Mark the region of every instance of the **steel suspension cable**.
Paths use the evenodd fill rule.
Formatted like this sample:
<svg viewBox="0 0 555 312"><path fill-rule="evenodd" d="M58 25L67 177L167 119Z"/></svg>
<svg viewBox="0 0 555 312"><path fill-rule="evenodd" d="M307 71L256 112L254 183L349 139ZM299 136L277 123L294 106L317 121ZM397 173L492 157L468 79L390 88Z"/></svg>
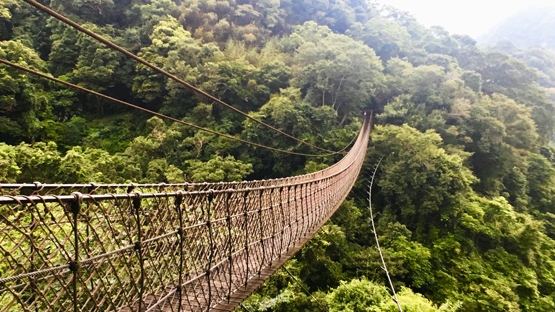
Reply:
<svg viewBox="0 0 555 312"><path fill-rule="evenodd" d="M393 299L395 302L400 312L403 312L402 308L398 299L397 295L384 259L382 251L379 242L374 220L372 208L372 189L375 177L377 170L381 163L384 157L381 157L375 167L370 181L368 197L370 215L370 219L374 236L383 267L381 268L385 271L390 287L391 291L393 295Z"/></svg>
<svg viewBox="0 0 555 312"><path fill-rule="evenodd" d="M95 33L85 28L79 24L46 6L41 4L34 0L22 0L30 5L72 27L80 32L84 33L111 48L125 55L180 84L188 88L194 92L203 96L255 122L280 134L290 138L302 144L309 146L318 150L334 154L338 154L343 151L336 152L319 147L284 132L260 120L255 118L208 93L190 84L178 77L132 53Z"/></svg>
<svg viewBox="0 0 555 312"><path fill-rule="evenodd" d="M35 75L80 91L84 92L130 107L150 114L162 118L190 127L232 140L273 151L295 155L309 157L323 157L337 154L338 153L320 154L312 154L295 152L282 149L276 148L253 142L238 138L228 134L223 133L196 125L192 123L186 122L173 117L162 114L124 101L114 98L92 90L76 85L34 70L19 65L0 58L0 63L23 71L33 75ZM344 151L350 144L343 149Z"/></svg>

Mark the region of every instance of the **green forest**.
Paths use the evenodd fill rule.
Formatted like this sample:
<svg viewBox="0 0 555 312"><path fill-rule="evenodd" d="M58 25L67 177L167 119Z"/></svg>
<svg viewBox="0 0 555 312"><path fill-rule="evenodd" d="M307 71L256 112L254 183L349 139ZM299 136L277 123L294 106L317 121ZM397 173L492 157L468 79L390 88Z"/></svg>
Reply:
<svg viewBox="0 0 555 312"><path fill-rule="evenodd" d="M248 311L397 311L381 262L369 219L367 186L377 160L383 157L372 190L374 217L382 251L403 311L555 311L555 52L541 48L521 50L506 41L483 48L468 36L451 34L438 25L427 29L404 11L363 0L43 0L39 1L146 60L260 120L318 147L338 151L347 146L360 130L362 111L373 110L375 124L365 166L353 192L334 216L299 253L243 304ZM339 160L341 155L314 157L285 154L243 144L145 113L0 65L0 183L108 183L211 182L277 178L317 171ZM20 0L0 0L0 58L172 117L242 139L295 153L322 153L272 131L205 98L42 13Z"/></svg>

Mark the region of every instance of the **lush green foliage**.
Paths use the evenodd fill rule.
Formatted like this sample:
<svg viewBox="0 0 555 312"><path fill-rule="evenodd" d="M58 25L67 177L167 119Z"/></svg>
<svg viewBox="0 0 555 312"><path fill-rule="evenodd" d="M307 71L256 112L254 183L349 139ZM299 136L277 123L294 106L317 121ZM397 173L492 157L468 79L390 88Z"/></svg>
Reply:
<svg viewBox="0 0 555 312"><path fill-rule="evenodd" d="M49 0L44 2L153 63L259 119L322 148L340 150L357 134L362 109L374 109L377 123L362 176L352 194L329 223L286 266L300 281L300 285L281 270L245 303L258 311L395 311L396 305L390 298L368 220L366 190L369 171L379 157L384 156L373 191L377 229L388 267L405 311L555 311L555 150L551 141L555 127L555 55L544 49L519 50L505 41L485 51L467 36L451 35L440 27L425 28L405 13L389 8L379 10L364 0L165 0L87 1ZM0 182L139 182L228 181L280 177L316 171L338 160L337 156L309 159L251 147L154 117L0 66ZM243 118L99 44L16 0L0 0L0 57L80 85L195 124L258 143L301 152L316 152Z"/></svg>

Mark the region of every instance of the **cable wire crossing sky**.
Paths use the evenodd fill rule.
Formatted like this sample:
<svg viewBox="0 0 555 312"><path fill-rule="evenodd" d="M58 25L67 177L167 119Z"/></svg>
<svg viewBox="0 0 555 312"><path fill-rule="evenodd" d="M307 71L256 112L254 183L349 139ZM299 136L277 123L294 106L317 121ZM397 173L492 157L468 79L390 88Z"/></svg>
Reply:
<svg viewBox="0 0 555 312"><path fill-rule="evenodd" d="M436 25L442 26L452 34L466 34L475 38L483 34L507 18L522 10L532 7L545 6L555 6L555 0L467 0L463 1L443 0L377 0L381 4L390 5L400 10L407 11L416 18L421 23L428 27Z"/></svg>

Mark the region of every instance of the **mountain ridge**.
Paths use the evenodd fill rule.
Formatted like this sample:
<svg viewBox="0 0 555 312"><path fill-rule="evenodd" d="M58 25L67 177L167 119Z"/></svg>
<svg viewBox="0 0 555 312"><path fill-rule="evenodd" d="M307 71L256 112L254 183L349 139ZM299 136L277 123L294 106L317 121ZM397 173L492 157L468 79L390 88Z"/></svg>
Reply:
<svg viewBox="0 0 555 312"><path fill-rule="evenodd" d="M491 45L504 40L509 40L516 46L520 48L541 47L555 50L555 35L552 31L555 27L555 4L546 6L534 6L521 11L509 17L476 39L479 43Z"/></svg>

